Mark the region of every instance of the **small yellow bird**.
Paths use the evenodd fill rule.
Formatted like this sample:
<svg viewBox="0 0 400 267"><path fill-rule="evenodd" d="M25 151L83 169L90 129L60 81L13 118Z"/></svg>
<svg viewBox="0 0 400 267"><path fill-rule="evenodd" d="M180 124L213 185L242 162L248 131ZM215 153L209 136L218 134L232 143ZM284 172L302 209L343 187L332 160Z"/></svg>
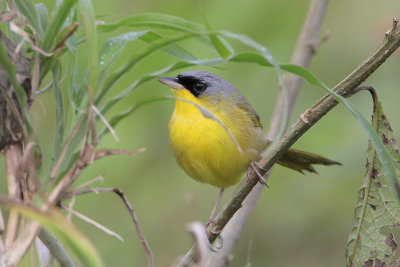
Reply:
<svg viewBox="0 0 400 267"><path fill-rule="evenodd" d="M211 216L210 220L214 219L224 188L236 184L249 166L257 173L256 163L269 142L263 130L259 116L240 91L229 82L214 74L206 71L187 71L179 74L176 78L166 77L157 79L162 83L172 88L175 97L189 101L176 100L174 112L171 116L169 124L169 133L173 151L177 162L187 174L195 180L213 185L221 189L218 199ZM301 172L305 171L316 172L311 164L331 165L340 163L315 154L293 149L289 149L277 163ZM230 131L242 150L241 153L226 129L217 121L206 116L194 105L190 102L196 103L209 111Z"/></svg>

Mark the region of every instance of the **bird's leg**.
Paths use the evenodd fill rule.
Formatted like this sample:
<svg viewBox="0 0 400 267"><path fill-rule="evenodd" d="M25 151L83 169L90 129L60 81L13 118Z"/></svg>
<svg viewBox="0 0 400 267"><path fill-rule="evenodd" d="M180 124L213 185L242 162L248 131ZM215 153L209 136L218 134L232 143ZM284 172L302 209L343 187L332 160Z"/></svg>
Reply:
<svg viewBox="0 0 400 267"><path fill-rule="evenodd" d="M206 223L205 226L205 231L211 223L215 223L214 219L215 219L217 212L219 206L221 201L224 190L224 188L221 188L218 195L217 200L212 211L211 215L209 219ZM217 247L215 248L219 249L222 248L223 244L223 240L221 234L220 236L219 234L218 239L220 245ZM208 243L208 247L209 247L211 251L216 252L216 250L214 250L211 243L209 241Z"/></svg>
<svg viewBox="0 0 400 267"><path fill-rule="evenodd" d="M266 170L255 161L251 161L253 162L250 162L248 171L247 176L250 177L251 173L251 171L254 171L257 176L258 176L259 180L260 183L263 184L269 188L269 187L266 182L265 178L260 174L259 170L264 170L264 171Z"/></svg>
<svg viewBox="0 0 400 267"><path fill-rule="evenodd" d="M219 192L218 197L213 209L210 217L209 220L205 225L206 229L211 223L212 221L214 224L214 220L216 216L218 208L220 204L224 190L224 188L221 188Z"/></svg>

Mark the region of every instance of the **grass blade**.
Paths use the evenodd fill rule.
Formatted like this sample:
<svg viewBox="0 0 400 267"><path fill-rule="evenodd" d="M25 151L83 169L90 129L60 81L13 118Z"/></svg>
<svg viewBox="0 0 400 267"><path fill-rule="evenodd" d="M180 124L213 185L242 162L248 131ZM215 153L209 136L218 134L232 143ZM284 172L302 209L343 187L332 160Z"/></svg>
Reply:
<svg viewBox="0 0 400 267"><path fill-rule="evenodd" d="M170 44L195 36L195 34L191 33L181 35L172 37L173 38L163 39L152 43L141 52L133 55L130 59L128 59L124 66L120 69L111 74L106 80L103 85L98 96L96 98L94 104L97 106L103 98L117 81L124 75L141 60L152 53Z"/></svg>
<svg viewBox="0 0 400 267"><path fill-rule="evenodd" d="M32 0L19 0L14 2L16 5L18 9L26 18L28 22L35 30L38 34L39 39L43 38L44 32L44 30L42 26L40 21L38 12Z"/></svg>
<svg viewBox="0 0 400 267"><path fill-rule="evenodd" d="M144 83L160 76L168 72L192 66L194 65L211 66L224 62L224 60L220 58L205 60L187 61L179 61L172 64L167 67L152 73L143 76L138 79L127 88L120 93L120 94L108 101L102 109L102 115L109 111L113 106L125 97L131 93L138 87Z"/></svg>
<svg viewBox="0 0 400 267"><path fill-rule="evenodd" d="M57 63L55 67L54 67L52 71L53 75L54 95L55 100L56 104L56 126L54 139L54 143L53 154L52 159L57 159L60 155L62 148L64 133L64 127L65 127L63 102L60 85L60 68L61 68L59 63Z"/></svg>
<svg viewBox="0 0 400 267"><path fill-rule="evenodd" d="M204 26L198 23L193 22L182 18L164 14L154 13L150 13L146 14L141 14L128 17L121 20L117 22L101 25L98 26L99 32L109 32L113 31L122 27L153 27L165 29L169 29L178 31L193 32L200 32L205 30Z"/></svg>
<svg viewBox="0 0 400 267"><path fill-rule="evenodd" d="M0 203L13 210L15 210L24 215L29 217L34 220L37 221L46 228L50 230L60 240L69 247L82 262L83 266L103 266L103 264L99 254L91 242L77 229L65 219L65 217L55 210L47 213L41 211L32 207L29 207L16 201L11 200L3 196L0 196Z"/></svg>
<svg viewBox="0 0 400 267"><path fill-rule="evenodd" d="M91 0L79 0L79 6L81 14L83 19L83 23L85 28L85 32L87 47L87 51L89 67L90 72L89 77L90 84L92 88L94 95L97 89L98 67L98 48L97 35L97 31L95 23L95 18L93 6Z"/></svg>
<svg viewBox="0 0 400 267"><path fill-rule="evenodd" d="M65 0L60 3L55 10L55 12L51 19L47 28L45 32L43 41L42 45L42 49L48 52L53 48L56 37L60 31L65 21L78 0Z"/></svg>

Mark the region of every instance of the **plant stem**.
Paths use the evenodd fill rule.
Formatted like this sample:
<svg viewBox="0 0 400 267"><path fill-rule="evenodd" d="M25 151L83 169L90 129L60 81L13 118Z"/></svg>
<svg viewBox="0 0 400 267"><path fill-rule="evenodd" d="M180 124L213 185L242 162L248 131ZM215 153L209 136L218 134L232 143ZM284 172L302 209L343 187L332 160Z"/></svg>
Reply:
<svg viewBox="0 0 400 267"><path fill-rule="evenodd" d="M287 150L291 146L308 130L338 103L333 97L327 94L311 107L302 113L298 119L288 130L280 140L278 144L258 163L266 170L261 172L262 175L269 171L272 167ZM343 80L334 87L333 91L345 97L351 95L355 89L379 67L400 45L400 27L398 24L398 19L394 19L392 30L385 33L385 39L377 49L351 73ZM215 224L211 223L207 230L209 241L214 242L226 225L237 211L242 207L243 202L258 183L259 177L253 174L252 176L242 182L238 187L229 201L218 215ZM193 260L193 250L190 250L185 256L179 265L183 266L190 265Z"/></svg>
<svg viewBox="0 0 400 267"><path fill-rule="evenodd" d="M62 267L74 267L76 266L62 245L53 234L52 234L43 228L41 228L38 234L39 239L42 241L49 250L51 254L57 261L60 265Z"/></svg>
<svg viewBox="0 0 400 267"><path fill-rule="evenodd" d="M322 23L329 0L312 0L310 4L309 10L297 43L293 54L290 63L298 65L304 68L308 68L311 62L313 55L315 55L316 50L314 45L318 43L319 34ZM224 246L216 253L211 253L207 266L223 266L228 265L230 257L237 242L240 238L242 232L261 194L266 187L261 184L257 184L254 188L249 196L247 197L237 215L233 217L229 224L223 229L223 234ZM303 83L303 78L289 73L284 76L284 82L288 92L287 101L288 99L288 116L290 116L298 94ZM276 102L274 112L267 135L269 140L274 140L279 133L281 126L284 104L284 96L281 89Z"/></svg>

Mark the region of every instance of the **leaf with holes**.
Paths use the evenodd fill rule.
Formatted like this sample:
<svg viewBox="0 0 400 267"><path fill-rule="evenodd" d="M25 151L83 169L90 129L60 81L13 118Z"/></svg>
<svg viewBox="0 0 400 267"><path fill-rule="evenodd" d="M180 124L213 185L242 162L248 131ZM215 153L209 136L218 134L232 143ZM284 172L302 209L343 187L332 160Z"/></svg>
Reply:
<svg viewBox="0 0 400 267"><path fill-rule="evenodd" d="M350 233L346 251L347 266L389 266L392 257L397 247L394 237L394 231L398 231L398 227L400 224L400 206L397 195L393 188L389 183L382 165L373 146L369 142L368 151L368 156L366 166L366 174L362 185L359 192L358 204L355 209L355 223ZM398 171L400 166L400 155L398 146L395 141L391 127L375 94L373 94L374 100L374 112L372 120L372 124L381 138L395 165Z"/></svg>

